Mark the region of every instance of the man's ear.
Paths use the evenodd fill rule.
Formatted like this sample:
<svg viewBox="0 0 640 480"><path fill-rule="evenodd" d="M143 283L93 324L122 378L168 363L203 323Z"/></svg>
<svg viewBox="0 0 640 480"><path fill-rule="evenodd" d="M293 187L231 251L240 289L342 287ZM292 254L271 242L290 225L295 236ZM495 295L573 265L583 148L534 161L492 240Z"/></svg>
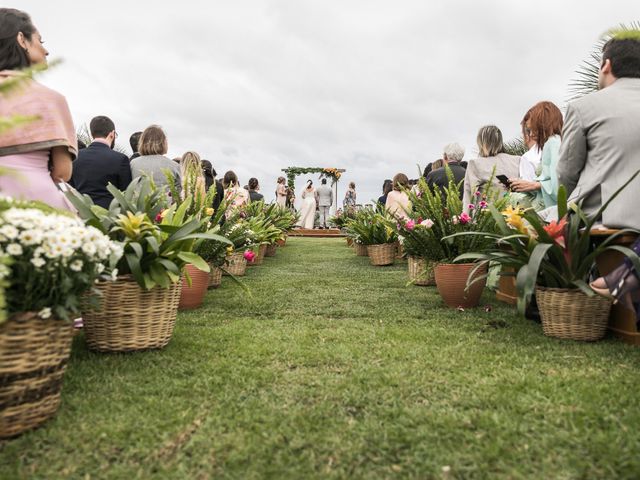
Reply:
<svg viewBox="0 0 640 480"><path fill-rule="evenodd" d="M605 74L610 74L612 71L611 59L606 59L603 63L601 68L601 72Z"/></svg>

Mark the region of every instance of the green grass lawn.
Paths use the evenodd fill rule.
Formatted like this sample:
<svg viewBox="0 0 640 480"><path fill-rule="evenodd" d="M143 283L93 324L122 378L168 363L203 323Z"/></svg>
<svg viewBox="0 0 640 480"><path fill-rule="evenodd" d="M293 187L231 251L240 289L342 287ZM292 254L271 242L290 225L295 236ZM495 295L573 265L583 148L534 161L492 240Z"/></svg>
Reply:
<svg viewBox="0 0 640 480"><path fill-rule="evenodd" d="M64 384L61 407L57 416L43 427L4 444L0 453L0 478L177 478L510 478L640 478L639 349L611 339L591 344L545 338L538 324L516 317L512 309L497 303L489 291L482 302L494 306L461 312L445 308L433 287L406 287L406 262L390 267L370 267L367 258L356 257L342 239L289 239L289 245L262 266L251 268L244 280L253 297L226 278L221 289L209 292L202 309L179 314L173 340L165 350L133 354L109 355L88 352L80 335L76 340Z"/></svg>

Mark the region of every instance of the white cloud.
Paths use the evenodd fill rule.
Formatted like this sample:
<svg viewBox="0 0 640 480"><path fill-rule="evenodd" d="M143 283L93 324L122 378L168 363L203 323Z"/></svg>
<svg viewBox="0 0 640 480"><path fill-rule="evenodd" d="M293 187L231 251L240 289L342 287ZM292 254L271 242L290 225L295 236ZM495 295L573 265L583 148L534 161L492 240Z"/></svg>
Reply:
<svg viewBox="0 0 640 480"><path fill-rule="evenodd" d="M461 1L442 2L406 1L248 1L222 2L114 1L104 6L89 2L22 0L19 7L30 13L44 37L53 57L63 57L66 62L42 80L67 96L76 124L88 122L93 115L106 114L113 118L123 141L133 132L156 122L167 130L172 157L193 149L213 162L219 174L233 168L245 183L251 175L259 178L268 199L281 169L290 166L334 166L348 169L340 191L351 179L357 183L361 202L378 196L382 181L401 170L415 178L416 168L440 157L443 144L459 140L467 149L467 158L475 152L475 134L481 125L492 123L502 128L506 138L518 136L520 118L531 105L546 98L562 106L573 72L603 31L618 23L638 20L635 0L598 4L575 0L565 2Z"/></svg>

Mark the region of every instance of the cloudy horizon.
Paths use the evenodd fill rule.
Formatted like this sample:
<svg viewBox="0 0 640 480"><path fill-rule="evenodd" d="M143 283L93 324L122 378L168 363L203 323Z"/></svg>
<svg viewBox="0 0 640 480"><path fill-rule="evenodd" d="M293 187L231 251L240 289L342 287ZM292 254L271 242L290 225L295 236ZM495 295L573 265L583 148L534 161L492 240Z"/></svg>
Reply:
<svg viewBox="0 0 640 480"><path fill-rule="evenodd" d="M192 149L211 161L220 175L233 169L245 184L250 176L258 177L267 200L272 200L276 179L287 166L345 168L347 172L340 183L340 201L349 180L357 183L359 204L378 197L383 180L401 171L415 178L419 168L441 157L443 145L457 141L466 148L465 160L476 154L475 137L479 126L497 124L507 140L519 136L519 123L525 111L539 100L550 100L562 108L569 94L568 86L581 62L587 58L601 34L617 24L638 20L636 1L615 1L597 9L579 1L561 2L458 1L435 4L418 1L368 1L330 2L311 1L163 2L115 0L105 7L87 2L23 0L13 7L27 11L40 31L53 59L62 58L64 63L42 76L41 82L66 95L77 128L96 115L107 115L115 121L120 144L128 149L128 135L151 124L161 124L168 134L171 158ZM317 175L298 178L298 189L307 178L317 179Z"/></svg>

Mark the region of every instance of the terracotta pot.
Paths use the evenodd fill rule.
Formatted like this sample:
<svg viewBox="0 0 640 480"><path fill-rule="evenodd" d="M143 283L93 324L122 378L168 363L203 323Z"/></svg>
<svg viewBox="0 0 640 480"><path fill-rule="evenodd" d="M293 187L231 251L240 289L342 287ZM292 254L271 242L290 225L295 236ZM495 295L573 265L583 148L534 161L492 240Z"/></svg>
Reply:
<svg viewBox="0 0 640 480"><path fill-rule="evenodd" d="M461 307L467 308L474 307L478 305L483 291L486 284L486 278L482 279L472 284L467 291L465 291L467 280L476 263L467 263L465 264L440 264L435 267L435 278L437 289L447 306L454 308ZM486 266L484 266L474 273L474 279L486 273Z"/></svg>
<svg viewBox="0 0 640 480"><path fill-rule="evenodd" d="M265 256L268 257L274 257L276 254L277 248L277 244L271 244L269 245L268 245L265 252Z"/></svg>
<svg viewBox="0 0 640 480"><path fill-rule="evenodd" d="M198 308L203 302L209 283L209 272L203 272L191 264L187 264L184 268L188 272L192 283L190 287L186 278L183 274L182 282L181 297L180 295L179 309L191 309Z"/></svg>
<svg viewBox="0 0 640 480"><path fill-rule="evenodd" d="M348 247L352 247L353 245L353 239L349 237L346 238L347 245Z"/></svg>
<svg viewBox="0 0 640 480"><path fill-rule="evenodd" d="M285 235L283 239L278 239L277 242L276 242L279 247L284 247L286 244L287 240L287 236Z"/></svg>
<svg viewBox="0 0 640 480"><path fill-rule="evenodd" d="M210 268L208 288L217 288L221 285L222 279L222 270L214 265L210 264Z"/></svg>

